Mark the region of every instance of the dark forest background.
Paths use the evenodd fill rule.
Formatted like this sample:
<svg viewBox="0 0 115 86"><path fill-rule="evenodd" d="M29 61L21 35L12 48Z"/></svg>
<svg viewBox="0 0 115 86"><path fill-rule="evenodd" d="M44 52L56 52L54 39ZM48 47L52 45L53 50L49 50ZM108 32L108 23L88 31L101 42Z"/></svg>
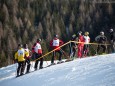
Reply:
<svg viewBox="0 0 115 86"><path fill-rule="evenodd" d="M16 50L19 43L25 44L26 43L28 44L30 49L31 49L33 44L35 43L37 38L41 38L42 40L42 45L44 52L44 54L50 50L49 45L50 40L53 38L54 34L58 34L61 39L65 42L69 41L71 37L72 34L77 34L78 31L83 31L83 32L87 31L90 33L91 41L92 42L93 42L95 37L99 34L100 31L104 31L106 36L109 37L109 33L108 32L110 28L115 28L115 3L112 3L113 0L0 0L0 67L12 64L13 56Z"/></svg>

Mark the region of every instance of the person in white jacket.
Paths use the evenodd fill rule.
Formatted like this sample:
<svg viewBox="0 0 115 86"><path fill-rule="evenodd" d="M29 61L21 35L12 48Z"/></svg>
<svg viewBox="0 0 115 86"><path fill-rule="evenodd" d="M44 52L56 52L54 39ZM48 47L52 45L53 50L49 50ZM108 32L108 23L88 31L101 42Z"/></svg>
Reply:
<svg viewBox="0 0 115 86"><path fill-rule="evenodd" d="M89 50L89 43L90 41L89 32L85 32L84 41L84 46L83 51L83 55L85 58L88 54Z"/></svg>
<svg viewBox="0 0 115 86"><path fill-rule="evenodd" d="M37 39L37 41L34 47L34 51L35 51L35 58L36 58L35 66L34 66L35 70L37 70L37 67L38 67L38 62L40 61L39 69L42 69L43 68L43 58L40 58L42 56L42 48L40 42L41 42L41 39ZM39 58L40 58L40 59Z"/></svg>

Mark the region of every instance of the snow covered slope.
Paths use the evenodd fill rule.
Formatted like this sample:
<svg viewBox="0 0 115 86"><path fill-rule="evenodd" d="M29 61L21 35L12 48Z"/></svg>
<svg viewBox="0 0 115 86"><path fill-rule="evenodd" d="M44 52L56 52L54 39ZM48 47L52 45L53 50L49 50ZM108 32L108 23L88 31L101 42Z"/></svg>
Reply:
<svg viewBox="0 0 115 86"><path fill-rule="evenodd" d="M87 58L79 59L77 59L73 61L65 63L60 64L39 70L36 71L25 75L17 78L15 78L16 65L11 65L7 67L1 68L0 71L0 86L115 86L115 54L110 54L108 55L96 56Z"/></svg>

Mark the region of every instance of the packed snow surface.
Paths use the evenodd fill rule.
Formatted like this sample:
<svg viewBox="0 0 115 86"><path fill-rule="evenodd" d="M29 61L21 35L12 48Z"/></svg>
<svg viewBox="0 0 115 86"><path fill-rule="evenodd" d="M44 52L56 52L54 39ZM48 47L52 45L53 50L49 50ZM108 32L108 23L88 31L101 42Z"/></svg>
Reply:
<svg viewBox="0 0 115 86"><path fill-rule="evenodd" d="M54 65L50 67L45 68L40 70L34 71L33 66L34 68L34 63L31 63L31 73L16 78L16 72L17 64L6 66L8 67L2 67L0 70L0 86L115 86L115 54L107 54L109 55L104 55L98 56L88 57L80 59L76 59L73 61L60 64ZM46 64L50 64L50 62L47 62L47 63L44 60L44 67L48 65Z"/></svg>

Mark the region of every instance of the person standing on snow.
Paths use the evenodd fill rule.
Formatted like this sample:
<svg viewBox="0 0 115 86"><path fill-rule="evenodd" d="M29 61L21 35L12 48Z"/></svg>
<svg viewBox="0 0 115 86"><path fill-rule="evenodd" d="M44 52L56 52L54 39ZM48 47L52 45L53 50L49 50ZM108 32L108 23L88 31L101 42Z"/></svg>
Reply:
<svg viewBox="0 0 115 86"><path fill-rule="evenodd" d="M112 53L115 53L115 33L112 28L111 30L110 28L110 39L111 49Z"/></svg>
<svg viewBox="0 0 115 86"><path fill-rule="evenodd" d="M34 51L35 51L35 58L36 58L34 69L35 68L36 71L38 66L38 63L40 61L39 69L42 69L43 68L43 58L40 58L42 56L42 48L40 43L41 42L41 39L40 38L39 39L37 39L37 41L34 47ZM40 58L40 59L39 59Z"/></svg>
<svg viewBox="0 0 115 86"><path fill-rule="evenodd" d="M56 57L56 52L60 53L59 54L59 60L61 63L62 57L62 52L60 46L61 45L63 44L63 41L58 38L58 35L55 35L53 39L53 40L50 41L50 47L52 47L52 49L56 49L53 53L52 60L51 58L51 63L52 65L55 64L54 61L55 55Z"/></svg>
<svg viewBox="0 0 115 86"><path fill-rule="evenodd" d="M24 44L25 55L24 59L25 57L25 66L27 62L27 68L26 66L27 70L26 68L26 73L29 73L30 67L31 66L30 61L30 56L31 58L30 53L31 52L28 48L28 45L26 44Z"/></svg>
<svg viewBox="0 0 115 86"><path fill-rule="evenodd" d="M34 48L36 45L36 43L34 43L34 45L32 47L32 58L31 56L32 60L33 60L37 59L35 57L35 52Z"/></svg>
<svg viewBox="0 0 115 86"><path fill-rule="evenodd" d="M70 55L71 59L74 59L76 51L76 48L77 46L75 42L71 42L69 46L70 48ZM72 36L71 41L76 41L77 36L75 34L73 35Z"/></svg>
<svg viewBox="0 0 115 86"><path fill-rule="evenodd" d="M107 37L105 36L103 30L102 32L101 30L100 35L98 35L95 39L95 41L98 43L97 52L96 51L97 55L101 47L103 48L103 53L102 54L106 53L106 47Z"/></svg>
<svg viewBox="0 0 115 86"><path fill-rule="evenodd" d="M83 36L81 31L79 31L78 34L79 35L78 38L78 55L77 53L78 58L81 58L83 56L83 52L84 42L84 36Z"/></svg>
<svg viewBox="0 0 115 86"><path fill-rule="evenodd" d="M83 56L86 57L89 51L89 43L90 41L89 32L85 32L84 41L85 45L84 43L83 54Z"/></svg>
<svg viewBox="0 0 115 86"><path fill-rule="evenodd" d="M18 50L15 54L15 59L18 64L17 73L17 77L24 74L25 66L25 57L24 59L25 55L25 52L23 48L22 49L22 44L18 44Z"/></svg>

